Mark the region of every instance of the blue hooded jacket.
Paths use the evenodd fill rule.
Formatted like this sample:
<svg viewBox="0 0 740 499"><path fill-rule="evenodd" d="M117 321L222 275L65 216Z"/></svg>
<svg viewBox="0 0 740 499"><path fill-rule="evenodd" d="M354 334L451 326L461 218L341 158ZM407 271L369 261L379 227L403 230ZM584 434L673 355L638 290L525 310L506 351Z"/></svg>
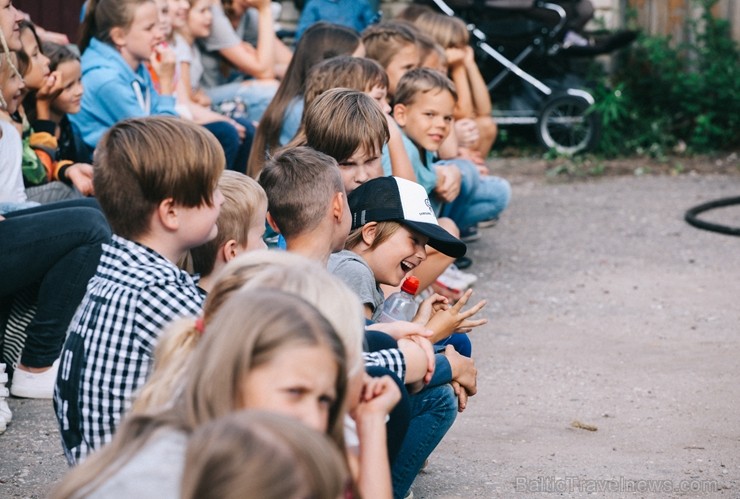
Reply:
<svg viewBox="0 0 740 499"><path fill-rule="evenodd" d="M175 101L174 96L160 96L155 90L149 73L144 65L140 63L135 73L115 48L93 37L81 58L82 80L84 87L80 113L69 115L70 121L75 125L86 145L93 150L106 130L122 119L155 115L167 115L178 116L174 109Z"/></svg>

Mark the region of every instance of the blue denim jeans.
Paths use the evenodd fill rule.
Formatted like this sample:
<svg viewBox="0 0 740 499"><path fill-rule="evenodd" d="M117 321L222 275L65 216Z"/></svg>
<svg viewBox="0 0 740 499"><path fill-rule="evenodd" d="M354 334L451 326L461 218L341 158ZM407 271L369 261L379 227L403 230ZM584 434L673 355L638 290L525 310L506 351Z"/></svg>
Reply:
<svg viewBox="0 0 740 499"><path fill-rule="evenodd" d="M246 134L244 139L240 139L237 130L231 123L224 121L217 121L205 124L204 127L210 131L217 139L223 148L226 160L226 169L237 171L246 174L247 162L256 130L253 124L249 120L242 118L236 118L235 120L246 128Z"/></svg>
<svg viewBox="0 0 740 499"><path fill-rule="evenodd" d="M269 81L262 82L253 80L246 82L234 82L206 89L205 90L214 105L239 98L247 107L247 119L254 122L259 122L265 110L271 101L275 94L278 86L277 82Z"/></svg>
<svg viewBox="0 0 740 499"><path fill-rule="evenodd" d="M481 221L496 218L508 206L511 195L511 185L504 179L493 176L481 176L473 163L465 159L442 160L434 164L451 164L457 166L462 174L461 191L455 200L443 206L439 216L451 218L461 231L471 227Z"/></svg>
<svg viewBox="0 0 740 499"><path fill-rule="evenodd" d="M411 412L411 418L407 432L402 444L400 451L391 467L394 499L403 499L426 460L442 439L454 422L458 412L458 402L451 385L446 384L432 388L426 388L420 392L410 396Z"/></svg>
<svg viewBox="0 0 740 499"><path fill-rule="evenodd" d="M39 285L37 313L27 330L27 337L21 360L22 364L29 367L48 367L58 358L66 335L66 330L85 292L88 281L95 273L102 250L102 244L110 240L111 231L95 199L80 199L49 204L5 214L6 219L0 223L0 298L7 299L20 290L35 285Z"/></svg>

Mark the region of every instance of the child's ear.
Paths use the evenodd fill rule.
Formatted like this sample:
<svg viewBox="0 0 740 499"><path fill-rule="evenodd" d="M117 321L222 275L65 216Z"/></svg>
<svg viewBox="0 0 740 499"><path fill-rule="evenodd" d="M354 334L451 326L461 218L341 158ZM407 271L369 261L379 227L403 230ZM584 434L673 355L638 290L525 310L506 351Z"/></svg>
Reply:
<svg viewBox="0 0 740 499"><path fill-rule="evenodd" d="M369 222L363 226L361 231L362 235L363 242L368 246L372 246L373 243L376 237L377 231L377 222Z"/></svg>
<svg viewBox="0 0 740 499"><path fill-rule="evenodd" d="M337 222L341 222L343 220L344 214L346 207L348 207L345 193L341 192L336 192L333 197L332 204L332 215Z"/></svg>
<svg viewBox="0 0 740 499"><path fill-rule="evenodd" d="M239 253L239 246L236 240L230 238L221 248L221 255L225 263L227 263L237 256Z"/></svg>
<svg viewBox="0 0 740 499"><path fill-rule="evenodd" d="M407 109L406 105L398 103L393 108L393 117L400 127L406 126L407 116Z"/></svg>
<svg viewBox="0 0 740 499"><path fill-rule="evenodd" d="M279 234L280 232L279 228L269 211L267 211L266 215L266 219L269 225L272 229L274 231Z"/></svg>
<svg viewBox="0 0 740 499"><path fill-rule="evenodd" d="M157 207L155 215L159 218L159 220L163 227L171 231L179 230L179 222L177 209L175 204L173 198L167 198L162 200Z"/></svg>
<svg viewBox="0 0 740 499"><path fill-rule="evenodd" d="M126 45L126 30L121 27L114 27L110 29L109 36L116 48L119 48Z"/></svg>

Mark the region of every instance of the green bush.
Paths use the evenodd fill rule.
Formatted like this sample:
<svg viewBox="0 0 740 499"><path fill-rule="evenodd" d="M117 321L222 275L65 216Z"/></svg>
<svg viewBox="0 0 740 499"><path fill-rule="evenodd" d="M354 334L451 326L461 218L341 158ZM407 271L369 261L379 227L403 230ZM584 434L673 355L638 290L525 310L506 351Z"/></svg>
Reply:
<svg viewBox="0 0 740 499"><path fill-rule="evenodd" d="M710 9L719 0L694 0L702 5L701 19L688 25L690 43L674 44L670 37L641 36L630 49L623 53L620 68L611 78L611 84L602 83L595 88L596 109L602 116L603 130L598 152L606 156L614 156L634 153L649 154L655 157L664 156L675 148L687 147L690 152L707 152L737 148L740 143L740 52L731 37L728 21L714 18Z"/></svg>

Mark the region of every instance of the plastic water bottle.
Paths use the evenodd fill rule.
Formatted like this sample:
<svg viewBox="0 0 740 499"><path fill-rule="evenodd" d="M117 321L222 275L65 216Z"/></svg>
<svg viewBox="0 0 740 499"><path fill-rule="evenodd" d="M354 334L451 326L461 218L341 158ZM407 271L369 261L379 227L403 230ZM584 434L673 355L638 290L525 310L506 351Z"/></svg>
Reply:
<svg viewBox="0 0 740 499"><path fill-rule="evenodd" d="M405 321L411 321L415 316L418 306L414 299L414 296L418 290L419 284L419 279L414 276L409 276L404 281L400 291L394 293L385 300L381 314L379 318L379 322L391 322L400 320Z"/></svg>

